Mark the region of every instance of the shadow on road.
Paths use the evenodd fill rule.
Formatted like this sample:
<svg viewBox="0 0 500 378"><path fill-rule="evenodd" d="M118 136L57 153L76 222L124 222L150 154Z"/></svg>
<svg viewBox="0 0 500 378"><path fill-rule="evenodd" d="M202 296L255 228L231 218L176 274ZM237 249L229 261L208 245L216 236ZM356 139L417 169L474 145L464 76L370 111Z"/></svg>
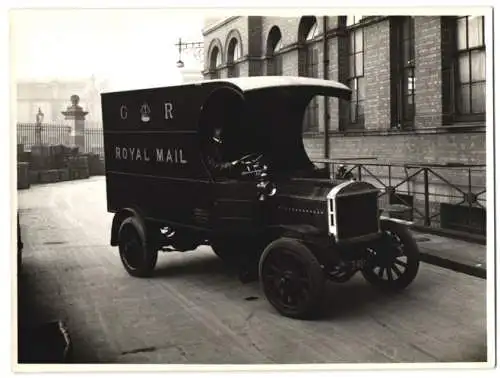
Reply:
<svg viewBox="0 0 500 378"><path fill-rule="evenodd" d="M344 283L326 282L324 300L320 315L313 320L331 320L363 316L374 310L380 310L397 302L404 306L405 301L410 302L411 298L412 285L400 292L391 293L380 290L374 287L362 278L359 272L348 282ZM160 261L154 275L154 279L169 279L186 277L198 285L202 285L208 291L219 291L222 284L235 287L243 285L248 285L256 292L252 295L252 299L266 300L257 280L247 284L239 281L237 271L223 262L216 255L205 254L194 257L191 256L173 261L168 261L168 253ZM419 295L425 295L426 290L432 290L432 282L419 282ZM195 254L198 252L194 251L186 254Z"/></svg>
<svg viewBox="0 0 500 378"><path fill-rule="evenodd" d="M85 361L75 361L70 331L66 322L55 310L53 304L40 301L40 285L37 285L32 268L28 265L24 264L22 271L18 276L17 309L17 317L18 327L17 331L18 343L18 364L56 364L80 362ZM86 361L96 361L90 350L84 353Z"/></svg>
<svg viewBox="0 0 500 378"><path fill-rule="evenodd" d="M215 255L206 254L202 255L198 255L198 251L184 252L183 254L189 255L189 258L176 259L176 261L169 261L169 256L172 252L161 253L159 259L160 260L154 274L154 278L167 278L178 277L197 276L201 279L207 278L208 283L210 281L208 278L224 278L231 279L235 272ZM192 258L194 254L197 254L196 258Z"/></svg>

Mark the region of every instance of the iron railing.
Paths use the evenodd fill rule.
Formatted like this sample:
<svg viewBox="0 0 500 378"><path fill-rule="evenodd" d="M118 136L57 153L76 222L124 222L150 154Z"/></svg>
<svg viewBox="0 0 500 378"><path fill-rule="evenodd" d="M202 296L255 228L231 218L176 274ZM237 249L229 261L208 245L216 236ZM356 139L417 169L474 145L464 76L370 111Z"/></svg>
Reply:
<svg viewBox="0 0 500 378"><path fill-rule="evenodd" d="M84 130L85 152L90 153L94 153L104 157L104 148L103 129L97 128L88 128Z"/></svg>
<svg viewBox="0 0 500 378"><path fill-rule="evenodd" d="M341 160L317 159L313 162L326 164L332 180L340 171L346 177L370 182L381 190L379 196L380 206L392 216L410 221L416 226L424 228L484 236L486 235L486 166L482 164L441 164L380 162L375 158L356 160L343 159Z"/></svg>
<svg viewBox="0 0 500 378"><path fill-rule="evenodd" d="M71 125L53 124L17 123L17 144L22 144L25 151L30 151L32 146L37 144L44 145L61 145L74 146L74 137L71 132ZM84 133L85 147L83 152L88 153L94 153L104 157L103 128L85 128Z"/></svg>
<svg viewBox="0 0 500 378"><path fill-rule="evenodd" d="M72 143L71 132L71 127L67 125L57 124L51 124L17 123L17 144L23 144L26 150L30 150L32 146L37 144L48 145L62 144L69 145Z"/></svg>

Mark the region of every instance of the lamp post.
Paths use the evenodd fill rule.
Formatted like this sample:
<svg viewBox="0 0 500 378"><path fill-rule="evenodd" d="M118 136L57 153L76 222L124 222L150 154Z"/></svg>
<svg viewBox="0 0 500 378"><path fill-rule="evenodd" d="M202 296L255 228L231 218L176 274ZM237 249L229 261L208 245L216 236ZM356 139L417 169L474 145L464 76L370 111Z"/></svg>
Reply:
<svg viewBox="0 0 500 378"><path fill-rule="evenodd" d="M186 50L192 51L193 54L196 60L201 61L203 60L204 42L182 42L182 38L179 38L178 42L174 45L178 47L179 59L176 64L178 68L184 68L184 63L182 59L182 52Z"/></svg>
<svg viewBox="0 0 500 378"><path fill-rule="evenodd" d="M41 145L42 143L41 133L43 118L44 118L44 114L41 110L41 108L39 108L37 113L36 116L35 135L35 144L37 145Z"/></svg>

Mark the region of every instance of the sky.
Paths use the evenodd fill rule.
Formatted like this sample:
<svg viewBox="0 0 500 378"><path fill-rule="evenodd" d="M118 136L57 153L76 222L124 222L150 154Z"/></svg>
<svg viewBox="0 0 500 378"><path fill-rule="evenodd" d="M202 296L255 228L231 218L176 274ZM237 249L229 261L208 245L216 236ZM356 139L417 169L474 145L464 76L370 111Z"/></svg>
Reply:
<svg viewBox="0 0 500 378"><path fill-rule="evenodd" d="M112 89L177 84L180 80L180 74L176 64L178 57L178 48L174 45L180 37L185 41L202 41L203 14L198 11L185 11L171 9L83 10L61 10L41 9L12 11L10 32L11 50L11 67L15 80L37 80L73 78L88 78L93 74L98 79L107 79ZM184 51L182 57L187 67L202 67Z"/></svg>

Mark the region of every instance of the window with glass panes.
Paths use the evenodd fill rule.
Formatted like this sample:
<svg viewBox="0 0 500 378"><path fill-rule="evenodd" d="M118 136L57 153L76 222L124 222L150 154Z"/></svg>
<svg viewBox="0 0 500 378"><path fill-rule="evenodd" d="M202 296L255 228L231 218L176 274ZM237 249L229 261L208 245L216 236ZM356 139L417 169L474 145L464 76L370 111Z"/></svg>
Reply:
<svg viewBox="0 0 500 378"><path fill-rule="evenodd" d="M349 117L350 124L362 127L364 124L364 110L365 90L364 65L364 40L363 42L364 33L363 28L349 30L349 71L348 84L352 91L350 106Z"/></svg>
<svg viewBox="0 0 500 378"><path fill-rule="evenodd" d="M346 26L350 26L359 23L364 16L356 15L352 15L348 16L345 16L345 20Z"/></svg>
<svg viewBox="0 0 500 378"><path fill-rule="evenodd" d="M486 108L486 57L484 31L484 17L480 16L475 17L469 16L458 17L456 21L456 49L457 53L456 57L457 71L456 79L458 85L455 86L456 109L459 116L471 117L485 114Z"/></svg>
<svg viewBox="0 0 500 378"><path fill-rule="evenodd" d="M237 39L236 38L232 38L229 44L228 53L228 77L238 77L239 75L239 66L235 63L241 56L241 47Z"/></svg>
<svg viewBox="0 0 500 378"><path fill-rule="evenodd" d="M318 78L319 74L319 49L316 43L310 41L317 37L318 33L318 26L316 21L310 29L306 37L305 58L305 62L306 76L314 78ZM314 97L311 101L306 111L305 131L317 131L319 128L319 105L318 98Z"/></svg>
<svg viewBox="0 0 500 378"><path fill-rule="evenodd" d="M413 127L415 114L415 48L414 17L406 16L408 17L396 17L394 27L396 47L395 51L396 55L396 78L395 82L396 88L396 105L397 113L395 120L398 125L404 128L409 127Z"/></svg>

